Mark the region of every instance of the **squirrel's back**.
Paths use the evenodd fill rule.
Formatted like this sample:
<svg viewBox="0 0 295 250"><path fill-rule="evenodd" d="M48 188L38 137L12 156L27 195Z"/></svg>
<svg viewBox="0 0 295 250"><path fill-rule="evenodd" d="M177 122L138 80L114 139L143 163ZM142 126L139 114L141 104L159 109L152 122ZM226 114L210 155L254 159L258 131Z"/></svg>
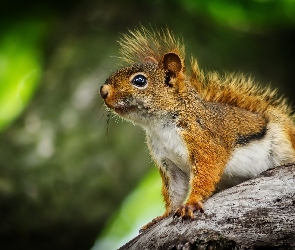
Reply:
<svg viewBox="0 0 295 250"><path fill-rule="evenodd" d="M290 116L292 111L289 105L287 105L286 101L282 96L278 96L277 90L269 87L263 87L256 84L254 82L250 77L246 77L242 74L234 73L228 73L222 76L216 72L207 72L206 74L200 70L196 60L193 57L191 64L191 71L190 82L194 87L203 99L209 102L219 102L245 109L252 112L265 113L269 108L273 108L285 115Z"/></svg>

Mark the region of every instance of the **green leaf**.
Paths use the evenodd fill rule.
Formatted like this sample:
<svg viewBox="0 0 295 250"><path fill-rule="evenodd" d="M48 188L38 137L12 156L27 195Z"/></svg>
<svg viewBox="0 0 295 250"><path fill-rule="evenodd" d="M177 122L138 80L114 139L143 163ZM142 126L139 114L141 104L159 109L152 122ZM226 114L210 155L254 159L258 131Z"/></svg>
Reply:
<svg viewBox="0 0 295 250"><path fill-rule="evenodd" d="M36 89L40 79L42 71L42 52L40 44L40 41L44 34L46 26L44 22L27 20L23 20L22 22L15 23L11 23L8 25L0 25L0 51L0 131L6 127L21 113L28 103Z"/></svg>

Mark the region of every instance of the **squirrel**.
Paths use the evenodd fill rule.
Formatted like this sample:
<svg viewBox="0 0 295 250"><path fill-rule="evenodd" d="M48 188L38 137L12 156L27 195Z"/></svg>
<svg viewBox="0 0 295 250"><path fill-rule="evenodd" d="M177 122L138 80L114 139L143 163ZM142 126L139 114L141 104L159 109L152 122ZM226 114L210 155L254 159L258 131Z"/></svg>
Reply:
<svg viewBox="0 0 295 250"><path fill-rule="evenodd" d="M295 129L292 119L292 111L284 98L278 97L277 92L269 87L260 87L251 79L239 74L226 74L222 76L215 72L204 73L199 67L196 59L192 57L190 61L190 72L185 71L185 48L182 41L174 36L169 29L151 30L141 27L123 35L119 41L121 60L128 65L110 75L100 89L100 94L107 107L123 118L141 126L146 131L146 140L150 153L156 164L162 179L162 194L165 204L165 211L163 215L157 217L141 229L143 230L172 214L183 219L194 219L194 211L204 212L203 202L215 192L238 184L257 175L266 170L277 166L295 162Z"/></svg>

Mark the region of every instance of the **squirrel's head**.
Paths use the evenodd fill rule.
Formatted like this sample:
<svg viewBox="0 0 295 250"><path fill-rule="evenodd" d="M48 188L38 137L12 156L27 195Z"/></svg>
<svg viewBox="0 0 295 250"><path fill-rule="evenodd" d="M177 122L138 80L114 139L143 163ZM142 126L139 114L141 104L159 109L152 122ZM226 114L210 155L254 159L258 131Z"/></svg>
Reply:
<svg viewBox="0 0 295 250"><path fill-rule="evenodd" d="M107 106L124 118L143 124L148 120L154 116L164 115L168 112L173 112L178 104L176 99L179 99L180 93L186 92L184 60L185 56L184 47L180 41L174 37L172 33L167 29L155 30L149 30L142 27L124 35L119 42L121 46L120 53L122 57L118 57L129 66L120 69L109 77L101 88L100 93Z"/></svg>
<svg viewBox="0 0 295 250"><path fill-rule="evenodd" d="M171 52L163 55L159 62L155 59L151 57L146 58L144 62L132 64L131 66L121 68L107 79L105 83L100 89L100 93L106 104L109 108L113 110L121 116L128 119L142 124L146 118L151 118L175 110L177 103L176 97L178 97L180 92L185 91L185 80L183 60L178 54Z"/></svg>

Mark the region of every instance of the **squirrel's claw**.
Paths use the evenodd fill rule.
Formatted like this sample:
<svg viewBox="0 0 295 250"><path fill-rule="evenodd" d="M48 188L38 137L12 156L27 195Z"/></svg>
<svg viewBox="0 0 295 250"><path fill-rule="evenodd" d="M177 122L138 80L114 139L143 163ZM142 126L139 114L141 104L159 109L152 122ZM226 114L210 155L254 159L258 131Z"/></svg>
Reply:
<svg viewBox="0 0 295 250"><path fill-rule="evenodd" d="M194 212L197 210L199 210L202 214L204 211L203 205L201 201L198 202L194 204L184 204L179 207L174 214L173 218L178 217L182 217L183 220L188 219L194 219Z"/></svg>

